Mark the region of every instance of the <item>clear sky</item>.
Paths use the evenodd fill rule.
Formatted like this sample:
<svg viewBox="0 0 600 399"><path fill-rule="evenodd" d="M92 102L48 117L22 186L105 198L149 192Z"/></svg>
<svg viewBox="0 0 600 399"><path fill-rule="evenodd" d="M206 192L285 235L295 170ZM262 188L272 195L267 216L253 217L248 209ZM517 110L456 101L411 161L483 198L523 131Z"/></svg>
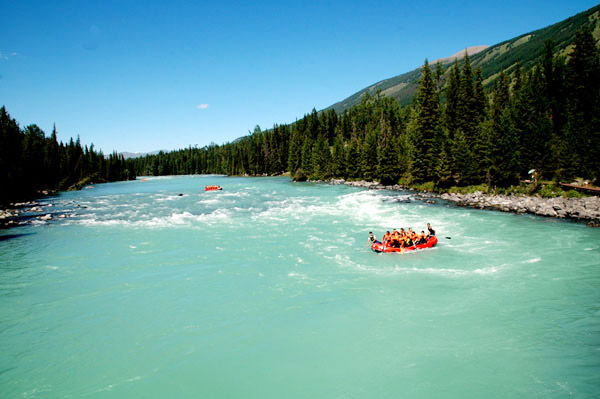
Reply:
<svg viewBox="0 0 600 399"><path fill-rule="evenodd" d="M322 109L373 83L411 70L421 65L426 57L431 60L448 56L466 47L481 44L491 45L551 24L597 5L594 1L573 0L517 1L338 1L113 1L26 1L0 0L0 102L23 127L35 122L49 135L55 122L60 141L79 135L83 144L93 143L105 152L119 151L144 152L160 149L170 150L213 142L221 144L245 135L257 125L264 129L276 123L289 123L314 109Z"/></svg>

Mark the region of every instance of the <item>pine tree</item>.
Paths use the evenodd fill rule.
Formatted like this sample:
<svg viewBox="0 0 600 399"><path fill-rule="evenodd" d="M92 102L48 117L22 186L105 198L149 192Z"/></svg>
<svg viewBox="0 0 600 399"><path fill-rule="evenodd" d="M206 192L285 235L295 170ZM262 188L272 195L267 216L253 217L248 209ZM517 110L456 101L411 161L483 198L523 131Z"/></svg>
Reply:
<svg viewBox="0 0 600 399"><path fill-rule="evenodd" d="M293 177L297 169L301 167L302 157L302 143L299 131L295 128L293 128L289 146L288 155L288 170Z"/></svg>
<svg viewBox="0 0 600 399"><path fill-rule="evenodd" d="M354 179L360 177L360 145L356 136L354 134L348 145L346 153L346 174L348 178Z"/></svg>
<svg viewBox="0 0 600 399"><path fill-rule="evenodd" d="M360 165L361 173L363 178L368 181L372 181L375 177L377 168L377 152L378 144L377 135L375 131L369 130L366 135L365 139L362 144L361 148L360 157Z"/></svg>
<svg viewBox="0 0 600 399"><path fill-rule="evenodd" d="M475 73L475 79L473 91L473 105L472 103L473 110L474 120L476 124L480 124L486 117L486 111L488 102L483 85L483 78L481 68L477 66Z"/></svg>
<svg viewBox="0 0 600 399"><path fill-rule="evenodd" d="M473 101L472 105L474 122L474 127L473 138L469 143L471 147L472 154L473 168L470 172L471 176L470 183L473 184L485 181L487 176L490 165L489 148L490 144L488 134L489 130L486 122L487 118L488 99L483 84L483 78L481 68L477 67L475 71L475 78L473 90Z"/></svg>
<svg viewBox="0 0 600 399"><path fill-rule="evenodd" d="M568 99L567 134L564 140L571 140L574 144L577 157L575 161L577 170L586 178L600 178L600 65L599 52L595 44L595 40L588 26L587 27L576 33L573 51L567 65L568 73L568 86L569 94Z"/></svg>
<svg viewBox="0 0 600 399"><path fill-rule="evenodd" d="M378 149L378 159L376 175L380 183L386 185L396 184L398 180L398 160L397 147L392 135L391 129L386 120L382 111L380 120L381 138L380 145Z"/></svg>
<svg viewBox="0 0 600 399"><path fill-rule="evenodd" d="M518 143L516 134L513 123L509 100L509 86L507 76L501 72L493 92L493 101L491 113L490 128L489 135L491 147L490 152L490 166L488 172L488 184L495 186L506 187L518 183L519 161Z"/></svg>
<svg viewBox="0 0 600 399"><path fill-rule="evenodd" d="M455 59L454 63L450 71L445 91L446 97L446 101L444 119L446 128L449 134L450 139L453 138L456 131L459 127L459 113L460 111L459 106L461 91L461 79L457 60Z"/></svg>
<svg viewBox="0 0 600 399"><path fill-rule="evenodd" d="M479 117L478 113L475 95L473 79L473 74L468 53L465 51L465 56L463 61L460 80L460 84L457 109L458 109L458 114L457 121L458 127L462 130L468 141L472 141L474 136Z"/></svg>
<svg viewBox="0 0 600 399"><path fill-rule="evenodd" d="M439 98L437 94L428 62L425 60L417 95L417 109L416 124L412 139L413 149L411 156L411 174L416 182L421 182L431 180L434 176L433 171L437 162L436 155L437 150L433 147L435 138L438 133L439 127Z"/></svg>
<svg viewBox="0 0 600 399"><path fill-rule="evenodd" d="M529 103L525 85L522 78L520 63L516 63L513 74L512 99L511 103L512 111L512 115L518 149L520 156L519 175L524 178L527 177L527 172L532 166L532 162L527 156L529 149L523 148L527 141L524 136L531 133L531 124L530 119L533 113L532 105Z"/></svg>
<svg viewBox="0 0 600 399"><path fill-rule="evenodd" d="M440 153L439 157L439 161L435 169L435 182L436 186L443 188L447 188L451 186L453 181L452 177L452 173L450 163L450 158L446 150L446 146L445 144Z"/></svg>
<svg viewBox="0 0 600 399"><path fill-rule="evenodd" d="M455 174L454 178L457 184L462 186L472 184L477 180L477 176L476 172L477 166L474 160L474 156L470 144L462 130L458 130L452 142L452 151L446 151L451 153Z"/></svg>
<svg viewBox="0 0 600 399"><path fill-rule="evenodd" d="M334 141L333 149L332 154L332 162L331 169L333 177L338 178L345 178L346 174L345 167L345 158L343 138L339 132Z"/></svg>
<svg viewBox="0 0 600 399"><path fill-rule="evenodd" d="M312 142L309 138L305 137L302 146L302 154L301 165L300 167L307 176L310 176L312 173Z"/></svg>
<svg viewBox="0 0 600 399"><path fill-rule="evenodd" d="M317 139L313 147L312 154L312 167L311 178L317 180L323 180L329 178L331 175L331 156L330 151L325 134L320 134Z"/></svg>

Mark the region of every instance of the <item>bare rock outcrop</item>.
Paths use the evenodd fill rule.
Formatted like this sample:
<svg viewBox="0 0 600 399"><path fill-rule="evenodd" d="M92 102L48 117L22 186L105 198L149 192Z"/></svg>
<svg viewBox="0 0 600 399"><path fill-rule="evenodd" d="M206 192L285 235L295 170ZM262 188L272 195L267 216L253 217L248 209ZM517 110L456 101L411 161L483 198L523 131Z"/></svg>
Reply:
<svg viewBox="0 0 600 399"><path fill-rule="evenodd" d="M439 198L456 203L458 205L478 208L483 209L493 209L506 212L527 213L543 216L572 219L591 222L591 224L600 224L600 197L572 198L557 197L555 198L544 198L536 196L496 195L489 195L478 192L470 194L444 193Z"/></svg>

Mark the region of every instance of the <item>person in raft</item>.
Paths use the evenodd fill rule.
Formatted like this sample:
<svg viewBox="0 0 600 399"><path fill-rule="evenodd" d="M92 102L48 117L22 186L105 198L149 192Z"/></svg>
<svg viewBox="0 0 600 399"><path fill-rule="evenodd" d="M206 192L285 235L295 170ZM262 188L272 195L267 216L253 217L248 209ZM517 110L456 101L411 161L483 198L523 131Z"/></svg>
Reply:
<svg viewBox="0 0 600 399"><path fill-rule="evenodd" d="M400 233L395 229L394 229L390 239L388 243L389 246L394 248L398 248L400 247L401 237Z"/></svg>
<svg viewBox="0 0 600 399"><path fill-rule="evenodd" d="M372 245L376 243L381 244L381 242L377 240L373 233L371 232L369 232L369 236L368 240L367 245L368 246Z"/></svg>
<svg viewBox="0 0 600 399"><path fill-rule="evenodd" d="M435 236L436 234L435 230L431 227L430 223L427 223L428 234L427 238L432 237L430 236Z"/></svg>
<svg viewBox="0 0 600 399"><path fill-rule="evenodd" d="M427 235L423 232L425 231L420 231L422 232L418 235L418 239L416 243L418 245L427 243Z"/></svg>
<svg viewBox="0 0 600 399"><path fill-rule="evenodd" d="M390 242L392 235L388 229L384 235L382 239L382 242L384 246Z"/></svg>

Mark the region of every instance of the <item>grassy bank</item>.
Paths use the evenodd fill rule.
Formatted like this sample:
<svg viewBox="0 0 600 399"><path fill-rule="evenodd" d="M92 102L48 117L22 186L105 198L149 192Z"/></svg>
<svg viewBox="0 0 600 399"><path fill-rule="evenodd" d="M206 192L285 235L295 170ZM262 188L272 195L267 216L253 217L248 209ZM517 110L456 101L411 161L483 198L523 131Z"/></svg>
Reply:
<svg viewBox="0 0 600 399"><path fill-rule="evenodd" d="M441 194L444 193L472 194L470 193L480 192L491 195L520 195L533 196L537 195L543 198L553 198L557 197L574 198L579 198L586 197L586 194L573 189L569 190L564 190L556 182L546 182L524 183L506 188L492 187L486 184L459 187L455 186L446 189L435 186L433 182L427 182L420 184L402 184L405 186L415 190L433 192Z"/></svg>

